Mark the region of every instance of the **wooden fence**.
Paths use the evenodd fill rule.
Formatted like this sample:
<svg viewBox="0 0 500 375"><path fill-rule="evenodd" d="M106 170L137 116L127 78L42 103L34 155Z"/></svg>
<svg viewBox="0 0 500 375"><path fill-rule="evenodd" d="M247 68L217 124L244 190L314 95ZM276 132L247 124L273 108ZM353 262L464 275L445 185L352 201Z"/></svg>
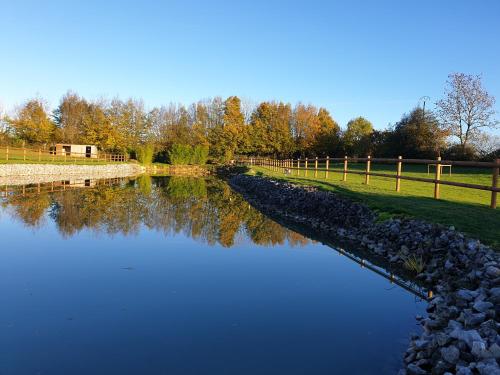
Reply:
<svg viewBox="0 0 500 375"><path fill-rule="evenodd" d="M253 166L253 165L266 167L278 171L289 173L293 170L300 171L313 171L316 178L320 171L325 172L325 178L328 178L329 174L335 172L340 173L342 177L342 181L346 181L348 174L356 174L365 176L364 183L369 185L371 176L391 178L395 180L395 189L398 193L401 189L401 180L415 181L434 184L434 199L440 199L440 185L446 185L479 190L490 191L491 195L490 208L497 208L497 194L500 190L498 186L500 163L500 159L490 162L477 162L442 160L440 157L436 159L404 159L401 155L397 159L385 158L372 158L369 156L365 158L354 158L345 156L344 158L325 158L285 159L255 158L241 158L237 162L247 165ZM491 185L482 185L443 180L441 178L443 167L449 167L451 171L451 166L456 166L474 168L490 168L492 173ZM403 175L402 170L403 164L421 164L434 167L434 178L429 178L409 176ZM371 171L372 163L394 164L396 168L396 173L392 174L375 172ZM364 171L349 169L349 163L365 163ZM343 167L342 169L331 168L331 163L341 163ZM320 161L325 167L319 167Z"/></svg>
<svg viewBox="0 0 500 375"><path fill-rule="evenodd" d="M76 177L71 180L59 180L50 182L10 185L3 185L0 189L0 198L6 198L18 196L26 197L40 194L41 193L51 193L65 191L69 189L92 188L105 185L106 186L113 186L127 179L122 177L114 178L92 179L83 179Z"/></svg>
<svg viewBox="0 0 500 375"><path fill-rule="evenodd" d="M0 161L22 161L45 162L71 163L75 164L78 162L92 163L90 162L124 162L128 161L128 155L116 153L106 153L98 152L97 154L70 152L63 152L59 154L54 150L49 150L41 148L19 148L7 146L0 146Z"/></svg>

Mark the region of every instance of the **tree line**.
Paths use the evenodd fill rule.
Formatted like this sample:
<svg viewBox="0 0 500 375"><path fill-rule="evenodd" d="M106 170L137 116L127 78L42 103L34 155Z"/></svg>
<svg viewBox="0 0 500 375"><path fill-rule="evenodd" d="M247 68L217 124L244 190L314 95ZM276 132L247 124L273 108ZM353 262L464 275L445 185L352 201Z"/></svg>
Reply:
<svg viewBox="0 0 500 375"><path fill-rule="evenodd" d="M298 103L294 105L277 101L266 101L255 105L244 102L235 95L225 99L218 97L202 100L187 106L174 104L146 109L142 100L88 100L73 92L66 93L55 110L50 112L42 98L30 99L18 108L12 117L3 116L0 136L3 143L47 146L56 143L87 144L97 145L103 151L128 153L133 157L168 162L174 160L211 160L224 163L238 155L250 155L282 157L328 156L366 156L393 157L399 155L417 158L441 156L456 159L490 158L499 156L499 137L486 132L498 128L494 107L495 100L482 86L481 77L456 73L449 76L444 97L435 103L436 110L426 110L418 106L403 116L399 121L383 130L376 130L370 121L362 117L353 118L342 129L327 109L308 104Z"/></svg>

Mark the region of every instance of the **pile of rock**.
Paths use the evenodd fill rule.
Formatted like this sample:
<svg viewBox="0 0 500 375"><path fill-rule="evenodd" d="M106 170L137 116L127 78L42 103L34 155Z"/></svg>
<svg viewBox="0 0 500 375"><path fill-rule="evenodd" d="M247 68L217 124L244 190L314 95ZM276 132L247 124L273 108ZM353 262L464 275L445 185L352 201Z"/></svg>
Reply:
<svg viewBox="0 0 500 375"><path fill-rule="evenodd" d="M428 306L428 316L420 319L423 329L422 335L412 337L404 362L406 366L402 374L500 374L500 256L488 247L475 240L468 238L453 228L411 219L392 219L379 222L376 214L365 206L340 196L311 187L302 187L269 179L244 175L237 175L230 179L230 184L259 209L288 221L305 226L333 239L347 240L385 259L393 265L395 270L409 268L408 259L414 259L418 265L414 270L418 278L436 294Z"/></svg>

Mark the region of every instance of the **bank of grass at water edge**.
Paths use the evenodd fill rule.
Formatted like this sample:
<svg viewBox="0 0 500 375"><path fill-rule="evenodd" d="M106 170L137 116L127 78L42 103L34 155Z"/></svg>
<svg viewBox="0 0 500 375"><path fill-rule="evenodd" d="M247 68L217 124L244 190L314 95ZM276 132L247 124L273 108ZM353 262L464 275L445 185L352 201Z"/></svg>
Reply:
<svg viewBox="0 0 500 375"><path fill-rule="evenodd" d="M441 199L437 200L433 198L434 184L402 180L400 193L395 191L395 179L371 176L369 185L364 184L365 176L349 174L346 181L342 181L342 174L338 172L329 172L329 176L325 179L325 172L311 170L306 174L304 170L299 173L294 169L287 175L280 171L275 171L268 168L254 166L246 173L267 176L294 183L313 186L340 194L365 204L378 213L381 220L393 217L410 217L451 226L495 248L500 251L500 210L489 208L491 192L441 185ZM453 168L451 176L443 174L443 179L454 181L484 185L491 185L491 171L467 168ZM427 177L427 167L415 165L404 168L403 175L419 177ZM391 166L378 165L372 166L372 170L388 173L395 172ZM362 170L363 165L354 165L349 168ZM339 168L337 165L330 168Z"/></svg>

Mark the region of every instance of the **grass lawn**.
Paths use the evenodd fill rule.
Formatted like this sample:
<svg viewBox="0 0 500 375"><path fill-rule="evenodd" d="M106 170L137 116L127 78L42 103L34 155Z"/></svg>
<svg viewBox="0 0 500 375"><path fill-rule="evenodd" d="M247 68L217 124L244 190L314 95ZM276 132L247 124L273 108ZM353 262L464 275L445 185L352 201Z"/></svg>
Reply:
<svg viewBox="0 0 500 375"><path fill-rule="evenodd" d="M378 212L382 218L397 216L413 217L432 222L455 226L459 230L495 248L500 251L500 210L489 208L491 192L441 185L441 199L437 200L433 199L434 184L412 181L401 180L401 190L398 194L395 190L396 179L370 176L370 185L365 185L365 175L348 174L347 181L342 181L342 172L330 172L327 179L324 171L317 171L315 176L314 170L304 171L291 170L291 175L286 175L281 171L274 171L268 168L254 166L249 173L256 173L277 178L295 183L311 185L340 194L347 196L354 200L361 202ZM453 167L451 176L449 176L446 168L442 176L443 180L453 181L491 186L491 171L483 169ZM403 165L403 175L409 176L433 178L433 172L427 176L427 167L422 165ZM397 167L388 165L372 164L372 172L395 173ZM349 170L364 170L365 164L349 163ZM342 164L330 163L330 169L342 169ZM320 163L319 168L325 168Z"/></svg>

